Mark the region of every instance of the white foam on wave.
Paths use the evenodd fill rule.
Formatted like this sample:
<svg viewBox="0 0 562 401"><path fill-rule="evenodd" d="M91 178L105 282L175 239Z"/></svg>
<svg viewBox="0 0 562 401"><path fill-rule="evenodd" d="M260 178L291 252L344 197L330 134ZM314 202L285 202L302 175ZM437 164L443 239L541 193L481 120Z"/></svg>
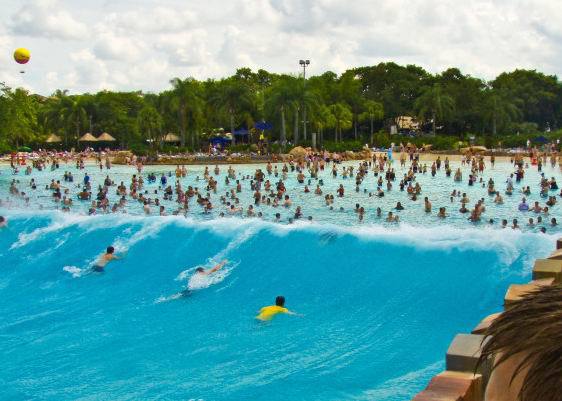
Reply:
<svg viewBox="0 0 562 401"><path fill-rule="evenodd" d="M200 267L208 270L220 262L213 258L208 258L206 265L200 265L188 268L179 273L175 280L176 281L184 281L189 279L188 285L188 289L195 289L206 288L213 284L223 281L241 262L234 262L228 261L223 268L210 275L194 275L196 269Z"/></svg>
<svg viewBox="0 0 562 401"><path fill-rule="evenodd" d="M206 264L209 268L219 263L227 257L230 252L236 249L256 234L260 230L254 226L249 226L251 227L246 227L242 234L238 235L229 242L226 247L225 247L216 254L207 260ZM193 272L198 266L181 271L176 278L176 281L183 281L193 274ZM219 272L215 273L216 274L225 270L230 264L229 262L227 266L223 267Z"/></svg>
<svg viewBox="0 0 562 401"><path fill-rule="evenodd" d="M239 264L239 262L235 263L228 262L223 268L216 272L212 274L208 275L199 274L195 274L190 277L188 282L187 289L192 291L197 290L208 288L213 285L220 283L226 279L230 274Z"/></svg>
<svg viewBox="0 0 562 401"><path fill-rule="evenodd" d="M213 274L209 275L194 274L196 269L200 267L207 269L212 268L216 263L211 263L210 259L206 266L195 266L183 271L176 277L176 281L184 281L189 279L186 290L193 291L208 288L216 284L223 282L240 263L241 262L235 262L233 263L229 261L225 266ZM181 298L185 295L184 291L167 296L161 296L155 300L155 303L161 303L176 300Z"/></svg>
<svg viewBox="0 0 562 401"><path fill-rule="evenodd" d="M83 276L89 270L85 269L82 269L76 266L64 266L62 270L71 274L73 278L78 278Z"/></svg>
<svg viewBox="0 0 562 401"><path fill-rule="evenodd" d="M17 241L11 245L10 249L16 249L27 245L30 243L40 239L49 233L60 231L71 226L87 221L87 216L59 213L50 213L46 216L51 218L50 224L44 227L37 228L28 233L19 233ZM45 217L43 213L41 217Z"/></svg>
<svg viewBox="0 0 562 401"><path fill-rule="evenodd" d="M211 259L216 260L221 258L261 231L266 231L278 236L285 236L295 231L301 231L322 234L337 234L329 239L335 239L339 236L350 235L365 241L383 242L426 249L433 249L447 251L455 249L460 250L484 250L498 253L503 263L509 264L525 253L525 264L529 265L535 258L544 256L554 249L557 234L543 234L507 229L493 228L486 225L461 228L447 225L433 226L418 226L402 223L393 227L385 225L369 224L345 226L335 224L300 221L288 225L265 221L256 218L248 219L237 217L232 217L201 220L180 216L139 216L124 214L118 214L91 216L79 215L57 211L20 211L10 217L15 218L29 218L35 216L50 217L52 222L47 226L36 229L29 233L21 233L10 249L19 248L39 239L48 234L75 225L86 231L103 229L123 225L137 224L142 227L131 236L132 228L128 227L123 231L124 236L116 238L115 245L119 252L127 251L130 247L142 240L153 237L167 226L172 225L198 230L207 230L222 237L234 237L227 246Z"/></svg>
<svg viewBox="0 0 562 401"><path fill-rule="evenodd" d="M175 300L182 298L183 294L181 293L175 293L175 294L168 296L161 296L153 302L157 304L167 302Z"/></svg>

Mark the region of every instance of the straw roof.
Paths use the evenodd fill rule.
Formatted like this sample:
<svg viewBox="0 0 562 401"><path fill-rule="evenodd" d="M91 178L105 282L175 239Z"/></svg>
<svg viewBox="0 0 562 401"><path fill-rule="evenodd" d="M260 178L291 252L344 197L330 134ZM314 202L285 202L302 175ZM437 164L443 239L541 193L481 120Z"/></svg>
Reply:
<svg viewBox="0 0 562 401"><path fill-rule="evenodd" d="M45 143L57 143L62 142L61 138L58 136L54 134L51 134L45 141Z"/></svg>
<svg viewBox="0 0 562 401"><path fill-rule="evenodd" d="M106 132L103 132L97 139L97 141L104 141L109 142L116 141L116 139Z"/></svg>
<svg viewBox="0 0 562 401"><path fill-rule="evenodd" d="M164 142L168 142L172 143L175 142L179 142L181 141L180 137L172 133L167 133L163 139Z"/></svg>
<svg viewBox="0 0 562 401"><path fill-rule="evenodd" d="M96 138L90 133L85 133L81 138L80 137L78 141L83 142L97 142L97 138Z"/></svg>

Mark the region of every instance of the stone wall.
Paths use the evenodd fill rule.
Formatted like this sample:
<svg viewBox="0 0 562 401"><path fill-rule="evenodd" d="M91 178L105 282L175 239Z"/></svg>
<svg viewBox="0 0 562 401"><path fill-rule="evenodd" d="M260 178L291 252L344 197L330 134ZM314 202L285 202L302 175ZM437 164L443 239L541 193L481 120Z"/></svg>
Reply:
<svg viewBox="0 0 562 401"><path fill-rule="evenodd" d="M481 352L481 346L486 330L501 313L496 313L486 317L468 334L457 334L451 343L446 354L446 370L433 377L425 390L415 396L411 401L485 401L485 387L489 377L490 365L482 365L475 371ZM504 298L504 309L508 308L523 295L535 290L541 286L562 282L562 239L558 239L557 244L557 250L546 259L540 259L536 260L533 268L532 281L526 284L514 284L509 287Z"/></svg>

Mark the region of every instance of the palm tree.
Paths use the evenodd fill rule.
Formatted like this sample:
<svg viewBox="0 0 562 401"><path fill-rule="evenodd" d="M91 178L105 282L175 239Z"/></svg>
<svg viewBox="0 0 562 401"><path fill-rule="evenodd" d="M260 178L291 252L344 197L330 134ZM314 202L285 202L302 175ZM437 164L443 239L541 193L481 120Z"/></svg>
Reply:
<svg viewBox="0 0 562 401"><path fill-rule="evenodd" d="M342 130L351 128L352 124L353 115L351 109L347 104L343 103L337 103L330 106L330 110L333 116L334 121L335 135L335 142L342 141Z"/></svg>
<svg viewBox="0 0 562 401"><path fill-rule="evenodd" d="M149 105L145 105L140 111L137 118L139 130L144 134L149 141L154 151L158 149L160 145L162 138L162 127L163 121L161 116L158 112L154 107Z"/></svg>
<svg viewBox="0 0 562 401"><path fill-rule="evenodd" d="M435 84L431 87L428 87L416 100L413 107L418 111L418 115L423 118L430 116L432 120L432 132L434 136L436 132L436 119L444 120L451 115L454 109L454 99L450 96L443 93L442 88L440 84Z"/></svg>
<svg viewBox="0 0 562 401"><path fill-rule="evenodd" d="M339 98L349 105L352 112L353 125L354 131L354 138L358 139L358 122L360 118L361 110L364 110L365 106L365 102L362 91L362 84L353 71L351 71L342 75L338 84Z"/></svg>
<svg viewBox="0 0 562 401"><path fill-rule="evenodd" d="M82 100L80 96L65 96L60 99L59 113L60 118L68 128L72 127L75 133L76 141L80 138L80 131L87 118L87 114ZM65 147L68 146L68 135L65 135Z"/></svg>
<svg viewBox="0 0 562 401"><path fill-rule="evenodd" d="M319 134L319 140L320 144L323 144L324 136L324 129L335 127L335 120L334 116L331 111L330 107L322 104L315 108L311 116L312 123L314 127L315 127Z"/></svg>
<svg viewBox="0 0 562 401"><path fill-rule="evenodd" d="M186 142L186 136L188 121L188 111L195 112L199 109L201 101L199 94L198 82L193 78L181 79L176 77L169 82L173 85L173 93L175 97L175 104L178 114L180 132L181 146L184 147ZM194 138L195 132L193 132L191 137L192 147L194 144Z"/></svg>
<svg viewBox="0 0 562 401"><path fill-rule="evenodd" d="M317 93L313 90L309 89L305 89L303 85L297 79L292 80L293 88L293 103L294 127L294 131L293 133L295 145L297 145L299 141L299 112L304 106L308 110L313 110L318 104L318 97ZM309 138L305 137L303 138L305 141Z"/></svg>
<svg viewBox="0 0 562 401"><path fill-rule="evenodd" d="M223 80L218 91L211 100L211 102L216 108L225 112L229 115L230 123L230 128L232 136L232 145L235 145L235 116L243 114L249 110L252 107L253 101L251 92L247 85L244 84L233 79Z"/></svg>
<svg viewBox="0 0 562 401"><path fill-rule="evenodd" d="M506 90L498 89L489 89L485 94L485 99L483 113L485 120L491 122L492 126L492 135L496 137L498 125L504 127L514 120L521 117L522 113L518 106L521 105L521 101L517 102L508 94Z"/></svg>
<svg viewBox="0 0 562 401"><path fill-rule="evenodd" d="M279 113L281 124L280 140L281 146L285 147L287 139L286 132L286 111L292 106L294 98L293 87L289 81L285 79L280 79L270 89L265 105L266 109L272 110Z"/></svg>
<svg viewBox="0 0 562 401"><path fill-rule="evenodd" d="M380 120L384 117L384 113L383 104L375 101L369 100L365 100L364 106L366 111L362 113L359 117L359 121L370 121L370 144L374 143L373 142L374 130L374 120Z"/></svg>
<svg viewBox="0 0 562 401"><path fill-rule="evenodd" d="M12 138L17 149L21 143L34 139L34 132L36 128L37 122L36 108L34 104L34 99L25 89L19 88L12 90L6 87L1 90L6 97L5 108L3 111L3 128Z"/></svg>

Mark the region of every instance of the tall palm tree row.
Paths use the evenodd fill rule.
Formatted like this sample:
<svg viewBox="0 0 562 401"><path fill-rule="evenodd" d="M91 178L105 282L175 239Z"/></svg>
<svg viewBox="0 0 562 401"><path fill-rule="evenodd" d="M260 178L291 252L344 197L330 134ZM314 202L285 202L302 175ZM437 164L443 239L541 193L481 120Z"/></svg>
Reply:
<svg viewBox="0 0 562 401"><path fill-rule="evenodd" d="M218 109L228 114L230 129L232 136L232 144L236 145L236 134L235 136L236 126L243 120L248 120L248 115L247 111L252 107L253 103L252 93L247 86L235 79L229 79L220 84L217 91L211 100L212 104Z"/></svg>
<svg viewBox="0 0 562 401"><path fill-rule="evenodd" d="M449 95L444 93L440 84L434 84L433 86L426 88L420 97L415 101L414 106L417 111L420 118L425 118L429 116L431 119L433 136L436 134L436 125L437 119L443 120L451 115L455 107L453 98Z"/></svg>
<svg viewBox="0 0 562 401"><path fill-rule="evenodd" d="M121 146L145 146L156 133L179 132L181 145L198 149L204 133L220 132L220 126L233 133L232 144L242 139L237 133L242 127L253 133L254 121L267 121L272 127L265 132L267 138L279 143L310 144L307 132L316 132L322 140L326 131L334 132L334 141L352 139L373 142L375 132L381 128L389 128L400 115L416 115L426 122L432 133L436 134L440 125L443 133L462 134L469 132L489 133L495 136L533 127L537 130L557 129L562 121L562 85L554 77L531 71L520 70L503 74L489 82L463 74L457 69L449 69L441 74L433 75L416 66L403 67L393 63L383 63L376 66L351 69L340 75L330 72L308 78L305 83L302 76L270 73L264 70L255 72L248 68L241 68L228 78L201 81L191 77L177 77L171 80L169 88L160 93L102 91L97 93L75 95L61 89L47 97L31 94L21 89L11 89L0 83L0 149L24 143L41 143L50 134L56 134L64 138L65 147L71 145L87 130L96 135L105 131L115 136Z"/></svg>
<svg viewBox="0 0 562 401"><path fill-rule="evenodd" d="M175 78L170 81L173 87L173 91L172 92L174 96L173 107L176 111L178 116L181 144L183 148L186 144L186 137L188 128L189 112L192 116L198 113L201 106L201 98L198 83L194 78L187 78L185 79ZM194 145L194 131L192 131L191 141Z"/></svg>
<svg viewBox="0 0 562 401"><path fill-rule="evenodd" d="M520 101L514 100L507 91L502 89L494 90L489 89L486 93L485 102L483 102L483 114L486 121L490 122L492 126L492 135L496 136L498 126L504 127L521 116L522 114L520 108L522 105Z"/></svg>

